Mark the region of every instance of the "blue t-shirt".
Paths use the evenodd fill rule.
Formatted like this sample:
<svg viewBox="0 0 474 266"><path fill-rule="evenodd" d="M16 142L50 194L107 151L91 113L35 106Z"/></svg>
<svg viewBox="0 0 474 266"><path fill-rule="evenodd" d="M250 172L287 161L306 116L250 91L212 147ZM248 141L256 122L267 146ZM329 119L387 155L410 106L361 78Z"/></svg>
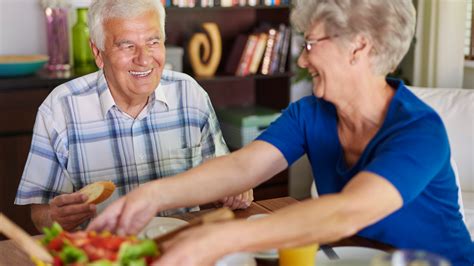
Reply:
<svg viewBox="0 0 474 266"><path fill-rule="evenodd" d="M474 244L462 219L458 202L458 189L450 162L450 149L446 131L438 114L410 92L400 80L387 80L396 92L391 102L383 125L369 143L356 163L350 169L346 166L342 148L338 138L336 109L333 104L313 96L308 96L291 105L283 112L282 116L257 138L271 144L280 150L290 165L306 153L311 163L314 178L320 195L340 192L353 176L362 171L372 172L385 178L397 188L403 199L402 208L374 224L360 231L358 235L392 245L398 248L413 249L421 249L445 256L455 265L474 265Z"/></svg>

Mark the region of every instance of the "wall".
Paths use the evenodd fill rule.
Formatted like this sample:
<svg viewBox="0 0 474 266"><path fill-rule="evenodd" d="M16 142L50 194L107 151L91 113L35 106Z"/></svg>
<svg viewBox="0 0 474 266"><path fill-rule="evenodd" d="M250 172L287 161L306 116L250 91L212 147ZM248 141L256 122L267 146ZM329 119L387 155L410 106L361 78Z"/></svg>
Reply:
<svg viewBox="0 0 474 266"><path fill-rule="evenodd" d="M414 65L414 86L431 87L461 88L463 84L464 60L464 34L465 30L466 0L419 0L417 8L418 14L418 21L417 26Z"/></svg>
<svg viewBox="0 0 474 266"><path fill-rule="evenodd" d="M46 39L45 22L39 0L0 0L0 54L46 54Z"/></svg>
<svg viewBox="0 0 474 266"><path fill-rule="evenodd" d="M474 61L467 61L465 62L464 71L463 88L474 89Z"/></svg>

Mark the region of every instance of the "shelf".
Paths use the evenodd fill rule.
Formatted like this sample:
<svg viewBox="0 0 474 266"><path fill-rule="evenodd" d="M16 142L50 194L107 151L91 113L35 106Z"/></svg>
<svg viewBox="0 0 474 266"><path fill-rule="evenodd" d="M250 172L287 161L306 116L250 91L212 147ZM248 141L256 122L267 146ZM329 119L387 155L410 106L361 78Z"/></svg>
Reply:
<svg viewBox="0 0 474 266"><path fill-rule="evenodd" d="M256 79L261 80L279 78L291 78L293 74L294 73L286 72L284 73L280 73L269 75L263 75L259 74L243 76L227 75L218 75L211 77L195 77L195 79L199 82L222 82L250 80L252 80Z"/></svg>
<svg viewBox="0 0 474 266"><path fill-rule="evenodd" d="M167 12L170 11L178 11L176 10L188 12L189 11L197 11L210 10L214 11L233 10L271 10L288 9L289 7L288 5L270 6L265 6L259 5L257 6L240 6L224 7L218 6L220 7L180 7L170 6L165 8Z"/></svg>

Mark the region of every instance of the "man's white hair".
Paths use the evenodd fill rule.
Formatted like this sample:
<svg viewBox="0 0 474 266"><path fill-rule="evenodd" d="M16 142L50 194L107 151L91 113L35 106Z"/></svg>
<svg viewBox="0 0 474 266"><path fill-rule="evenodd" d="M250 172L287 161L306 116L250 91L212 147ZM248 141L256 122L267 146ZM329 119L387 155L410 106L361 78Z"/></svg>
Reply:
<svg viewBox="0 0 474 266"><path fill-rule="evenodd" d="M160 0L93 0L88 12L88 21L91 40L99 49L103 51L105 47L105 43L104 22L112 18L132 18L140 15L146 12L153 11L158 15L160 24L160 29L163 40L165 40L165 10Z"/></svg>

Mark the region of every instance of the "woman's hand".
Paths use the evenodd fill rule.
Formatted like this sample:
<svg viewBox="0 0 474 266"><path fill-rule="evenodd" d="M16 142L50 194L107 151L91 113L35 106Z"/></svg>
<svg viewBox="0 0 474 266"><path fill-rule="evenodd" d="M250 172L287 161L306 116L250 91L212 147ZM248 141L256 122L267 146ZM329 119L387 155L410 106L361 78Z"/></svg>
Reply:
<svg viewBox="0 0 474 266"><path fill-rule="evenodd" d="M108 207L95 219L91 222L87 229L88 230L102 231L107 230L112 232L116 232L120 235L128 235L137 233L156 215L157 209L155 202L157 197L153 192L154 182L149 182L130 192L125 196L114 202Z"/></svg>
<svg viewBox="0 0 474 266"><path fill-rule="evenodd" d="M225 223L207 224L186 230L176 236L163 244L163 255L152 265L201 266L214 265L217 260L229 253L235 251L232 239L233 227L233 222L227 222Z"/></svg>

